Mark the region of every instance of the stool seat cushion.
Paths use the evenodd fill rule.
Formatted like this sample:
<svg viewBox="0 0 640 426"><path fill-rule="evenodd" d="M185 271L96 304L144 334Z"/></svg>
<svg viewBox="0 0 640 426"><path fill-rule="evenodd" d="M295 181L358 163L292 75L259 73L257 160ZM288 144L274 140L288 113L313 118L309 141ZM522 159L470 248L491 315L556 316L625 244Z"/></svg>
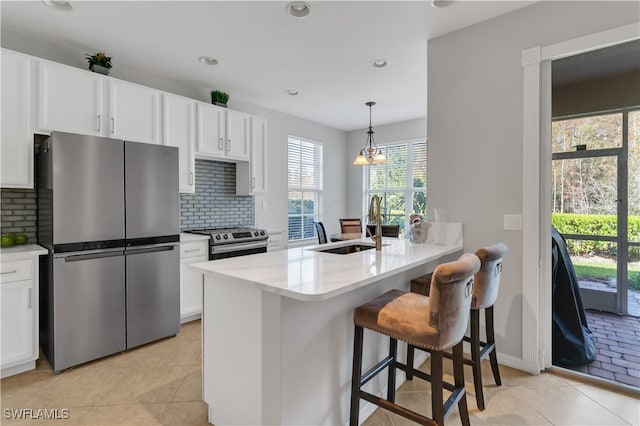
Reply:
<svg viewBox="0 0 640 426"><path fill-rule="evenodd" d="M439 350L439 332L430 325L428 320L429 312L428 306L430 298L414 293L409 293L398 290L391 290L369 302L356 308L354 312L354 323L359 326L373 330L399 340L407 342L416 346Z"/></svg>

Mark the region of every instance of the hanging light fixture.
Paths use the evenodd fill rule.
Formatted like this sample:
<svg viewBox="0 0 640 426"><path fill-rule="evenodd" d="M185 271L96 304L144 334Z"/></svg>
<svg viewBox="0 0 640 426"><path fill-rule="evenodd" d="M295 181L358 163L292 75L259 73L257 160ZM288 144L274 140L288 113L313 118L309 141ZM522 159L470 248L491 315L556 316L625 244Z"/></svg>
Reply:
<svg viewBox="0 0 640 426"><path fill-rule="evenodd" d="M387 160L380 148L377 147L374 141L373 135L374 131L372 130L371 117L372 105L373 107L376 103L371 101L366 103L370 110L370 116L369 127L367 133L367 138L363 147L353 162L354 165L369 165L386 164Z"/></svg>

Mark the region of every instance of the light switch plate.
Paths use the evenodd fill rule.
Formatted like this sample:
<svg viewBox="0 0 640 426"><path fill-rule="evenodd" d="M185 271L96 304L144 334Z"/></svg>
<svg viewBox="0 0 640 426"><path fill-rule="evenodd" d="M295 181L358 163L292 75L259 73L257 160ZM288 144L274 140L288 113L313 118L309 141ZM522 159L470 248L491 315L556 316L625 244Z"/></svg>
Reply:
<svg viewBox="0 0 640 426"><path fill-rule="evenodd" d="M505 214L504 217L504 230L522 230L522 215L520 214Z"/></svg>

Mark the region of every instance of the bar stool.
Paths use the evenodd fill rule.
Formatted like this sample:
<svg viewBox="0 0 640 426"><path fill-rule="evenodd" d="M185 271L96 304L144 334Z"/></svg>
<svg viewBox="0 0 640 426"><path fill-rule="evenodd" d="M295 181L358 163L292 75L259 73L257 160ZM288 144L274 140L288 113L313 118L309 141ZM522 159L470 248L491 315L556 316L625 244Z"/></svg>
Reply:
<svg viewBox="0 0 640 426"><path fill-rule="evenodd" d="M352 378L350 426L358 426L360 399L364 399L383 408L423 425L442 425L457 402L463 425L470 425L469 421L464 381L462 340L467 326L473 290L473 275L480 269L480 260L473 254L464 254L456 261L438 265L433 274L431 298L415 293L392 290L356 308L354 312L354 348ZM431 382L432 419L428 418L395 403L395 377L397 368ZM365 373L361 372L364 327L390 337L389 355ZM431 375L427 374L397 360L397 340L402 341L431 352ZM387 400L362 390L362 386L388 367ZM442 357L444 350L453 348L454 366L454 384L443 382ZM449 398L443 402L443 388L452 392Z"/></svg>
<svg viewBox="0 0 640 426"><path fill-rule="evenodd" d="M508 251L508 247L502 243L477 249L476 254L481 262L481 267L479 272L475 274L474 291L471 305L470 320L470 337L465 336L463 340L471 343L471 359L465 357L464 362L473 367L474 384L477 405L480 410L485 410L481 369L481 362L489 356L494 379L497 386L501 386L501 381L496 351L494 331L494 306L498 293L502 268L502 259ZM429 287L426 281L430 279L430 274L411 281L411 291L427 296L429 295ZM485 315L485 328L486 342L480 340L480 330L479 319L481 309ZM407 364L413 366L414 346L409 346L407 353ZM452 354L446 353L444 357L451 358ZM407 373L407 379L411 380L412 376Z"/></svg>

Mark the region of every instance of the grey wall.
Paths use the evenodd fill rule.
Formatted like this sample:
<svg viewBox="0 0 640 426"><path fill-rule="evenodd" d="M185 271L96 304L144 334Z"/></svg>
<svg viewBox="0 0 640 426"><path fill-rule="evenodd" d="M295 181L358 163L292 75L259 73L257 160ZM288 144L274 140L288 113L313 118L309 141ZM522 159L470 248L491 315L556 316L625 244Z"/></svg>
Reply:
<svg viewBox="0 0 640 426"><path fill-rule="evenodd" d="M499 352L522 359L522 232L503 230L503 214L522 212L523 133L523 70L521 64L521 52L528 48L553 44L632 23L640 17L639 2L581 2L542 2L430 41L428 45L428 174L430 207L446 208L449 220L464 223L464 244L467 251L502 240L511 248L505 259L502 284L496 308L496 337ZM433 219L433 210L429 208L429 218Z"/></svg>
<svg viewBox="0 0 640 426"><path fill-rule="evenodd" d="M252 196L236 196L236 165L232 163L200 160L196 160L195 177L195 194L180 194L180 226L181 230L228 227L254 224L253 201Z"/></svg>

